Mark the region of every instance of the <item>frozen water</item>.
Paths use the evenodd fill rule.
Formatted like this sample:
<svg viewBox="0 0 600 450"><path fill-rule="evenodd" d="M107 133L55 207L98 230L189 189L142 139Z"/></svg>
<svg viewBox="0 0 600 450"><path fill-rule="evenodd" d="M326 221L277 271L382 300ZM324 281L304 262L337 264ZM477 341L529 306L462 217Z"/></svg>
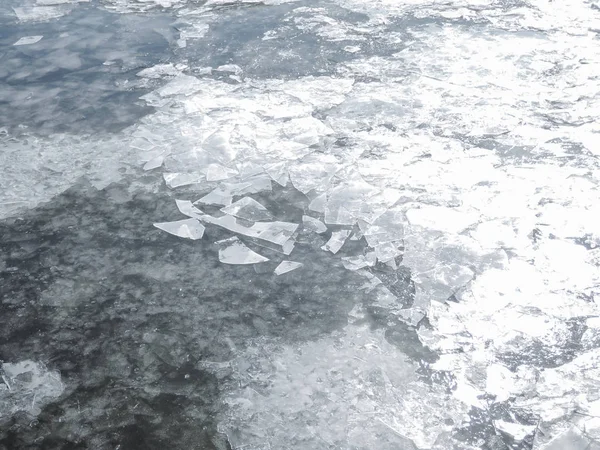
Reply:
<svg viewBox="0 0 600 450"><path fill-rule="evenodd" d="M196 219L185 219L180 221L155 223L153 225L157 228L179 237L195 240L201 239L206 228Z"/></svg>
<svg viewBox="0 0 600 450"><path fill-rule="evenodd" d="M245 197L232 204L221 209L222 212L237 217L251 221L268 221L273 219L272 214L260 203L250 197Z"/></svg>
<svg viewBox="0 0 600 450"><path fill-rule="evenodd" d="M340 230L338 231L334 231L329 239L326 244L321 247L324 251L329 251L335 255L342 247L351 233L351 230Z"/></svg>
<svg viewBox="0 0 600 450"><path fill-rule="evenodd" d="M0 385L0 418L5 419L18 412L22 411L32 417L38 416L44 406L61 396L64 390L64 386L59 373L48 369L43 363L28 360L15 363L1 363L0 370L4 383Z"/></svg>
<svg viewBox="0 0 600 450"><path fill-rule="evenodd" d="M236 236L225 240L217 241L216 243L219 247L219 261L225 264L241 265L250 264L254 264L269 261L269 259L253 251L241 242Z"/></svg>
<svg viewBox="0 0 600 450"><path fill-rule="evenodd" d="M324 223L317 219L313 217L307 215L303 215L302 217L304 229L308 231L314 232L319 234L323 233L327 231L327 227Z"/></svg>
<svg viewBox="0 0 600 450"><path fill-rule="evenodd" d="M107 0L99 2L8 0L0 5L2 59L0 104L8 123L0 132L1 328L12 360L22 353L61 369L69 394L44 410L42 423L22 426L19 409L1 424L0 448L22 438L24 445L82 445L92 448L141 446L184 448L410 449L429 448L439 450L596 448L600 433L597 389L600 266L599 193L598 2L364 1L306 3L172 0ZM194 244L155 233L138 234L156 220L174 220L177 208L188 220L159 224L189 239L206 232L219 247ZM28 45L12 45L32 35L44 38ZM288 267L302 264L302 272L280 277ZM81 411L71 404L88 401Z"/></svg>
<svg viewBox="0 0 600 450"><path fill-rule="evenodd" d="M22 37L17 41L13 44L14 46L29 45L34 44L40 41L43 37L44 36L25 36L27 37Z"/></svg>
<svg viewBox="0 0 600 450"><path fill-rule="evenodd" d="M281 275L290 272L299 268L303 266L303 264L298 262L288 261L282 261L275 269L274 271L275 275Z"/></svg>

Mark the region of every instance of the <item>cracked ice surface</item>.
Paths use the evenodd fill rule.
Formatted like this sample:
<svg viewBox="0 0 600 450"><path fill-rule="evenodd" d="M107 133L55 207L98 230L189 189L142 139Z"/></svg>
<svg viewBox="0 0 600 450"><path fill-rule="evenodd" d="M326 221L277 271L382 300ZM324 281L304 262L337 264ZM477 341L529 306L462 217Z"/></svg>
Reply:
<svg viewBox="0 0 600 450"><path fill-rule="evenodd" d="M314 36L322 47L342 45L326 75L256 78L244 65L222 60L209 68L194 66L194 61L156 65L135 71L137 78L161 83L141 99L156 110L101 146L128 149L119 158L162 174L166 186L178 194L177 208L197 226L195 238L216 227L234 235L216 245L222 263L267 265L268 258L249 249L238 236L271 245L294 260L308 242L327 251L328 262L362 276L366 312L350 312L347 326L327 337L297 344L264 337L237 351L229 364L234 378L223 395L228 408L222 412L220 426L233 448L418 448L422 449L515 448L554 449L569 440L590 447L600 438L597 373L600 338L600 236L599 221L600 51L598 2L514 2L353 0L339 3L346 15L329 5L291 7L282 12L284 20L263 33L260 43L284 41L295 33ZM182 50L211 37L228 2L208 1L196 10L185 0L109 1L106 7L122 12L172 9L182 23L177 46ZM97 167L100 188L107 186L121 166L83 143L67 147L72 156L84 152ZM277 196L277 185L293 187L307 205L292 220L283 213L288 200ZM53 160L42 150L40 162L11 144L8 160L35 159L34 173L52 168ZM13 195L22 182L0 181L12 191L1 205L30 201L28 195ZM287 260L274 271L277 276L292 267ZM73 178L85 171L75 158ZM22 21L44 18L16 13ZM60 189L39 193L50 198ZM377 55L374 43L386 50Z"/></svg>

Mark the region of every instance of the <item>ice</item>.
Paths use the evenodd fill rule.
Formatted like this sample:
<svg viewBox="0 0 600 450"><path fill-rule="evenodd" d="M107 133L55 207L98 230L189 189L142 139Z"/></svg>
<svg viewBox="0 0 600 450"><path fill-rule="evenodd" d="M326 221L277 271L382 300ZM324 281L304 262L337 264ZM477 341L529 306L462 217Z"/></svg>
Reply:
<svg viewBox="0 0 600 450"><path fill-rule="evenodd" d="M233 198L229 190L219 187L212 191L195 202L209 205L221 205L226 206L231 204Z"/></svg>
<svg viewBox="0 0 600 450"><path fill-rule="evenodd" d="M328 242L320 248L326 251L330 251L331 253L336 254L342 247L351 233L351 230L341 230L337 231L333 231L331 236Z"/></svg>
<svg viewBox="0 0 600 450"><path fill-rule="evenodd" d="M62 395L64 388L60 375L57 371L51 371L41 363L27 360L14 363L1 363L0 370L3 382L0 386L0 418L5 419L19 412L24 412L33 417L38 416L45 405L55 400Z"/></svg>
<svg viewBox="0 0 600 450"><path fill-rule="evenodd" d="M194 206L192 202L186 200L182 200L176 199L176 204L180 212L185 215L192 218L196 219L200 219L204 216L203 212Z"/></svg>
<svg viewBox="0 0 600 450"><path fill-rule="evenodd" d="M182 72L171 63L167 64L159 64L142 70L137 73L136 76L146 78L154 79L158 79L162 78L166 76L177 76Z"/></svg>
<svg viewBox="0 0 600 450"><path fill-rule="evenodd" d="M151 170L161 167L164 162L164 156L161 155L152 159L145 163L144 167L142 168L146 171Z"/></svg>
<svg viewBox="0 0 600 450"><path fill-rule="evenodd" d="M364 255L353 256L347 257L342 257L342 263L346 269L355 271L367 267L371 267L375 265L377 259L374 252L369 252Z"/></svg>
<svg viewBox="0 0 600 450"><path fill-rule="evenodd" d="M287 171L286 163L276 163L268 166L266 170L269 176L277 183L282 186L286 186L289 179L289 175Z"/></svg>
<svg viewBox="0 0 600 450"><path fill-rule="evenodd" d="M168 233L176 236L193 240L201 239L205 230L205 228L197 219L192 218L171 222L153 223L154 226Z"/></svg>
<svg viewBox="0 0 600 450"><path fill-rule="evenodd" d="M219 261L225 264L239 265L254 264L269 261L269 259L258 254L250 249L245 245L236 237L231 238L215 242L219 247Z"/></svg>
<svg viewBox="0 0 600 450"><path fill-rule="evenodd" d="M310 210L316 212L321 213L325 213L325 207L327 200L327 194L323 193L314 198L310 203L308 207Z"/></svg>
<svg viewBox="0 0 600 450"><path fill-rule="evenodd" d="M205 176L201 174L185 173L164 173L163 177L167 186L170 188L175 188L195 184L199 184L205 180Z"/></svg>
<svg viewBox="0 0 600 450"><path fill-rule="evenodd" d="M239 174L236 170L223 166L219 164L211 164L207 167L206 176L206 180L210 182L224 180L229 179Z"/></svg>
<svg viewBox="0 0 600 450"><path fill-rule="evenodd" d="M303 265L302 263L284 260L276 267L274 271L275 275L281 275L302 267Z"/></svg>
<svg viewBox="0 0 600 450"><path fill-rule="evenodd" d="M324 223L317 219L307 215L303 215L302 217L304 229L308 231L314 232L319 234L323 233L327 231L327 227Z"/></svg>
<svg viewBox="0 0 600 450"><path fill-rule="evenodd" d="M261 204L255 200L249 197L245 197L232 204L221 209L222 212L240 218L255 222L260 221L268 221L273 219L272 214Z"/></svg>
<svg viewBox="0 0 600 450"><path fill-rule="evenodd" d="M14 46L29 45L34 44L40 41L43 37L44 36L39 35L37 36L29 36L23 37L17 40L13 45Z"/></svg>

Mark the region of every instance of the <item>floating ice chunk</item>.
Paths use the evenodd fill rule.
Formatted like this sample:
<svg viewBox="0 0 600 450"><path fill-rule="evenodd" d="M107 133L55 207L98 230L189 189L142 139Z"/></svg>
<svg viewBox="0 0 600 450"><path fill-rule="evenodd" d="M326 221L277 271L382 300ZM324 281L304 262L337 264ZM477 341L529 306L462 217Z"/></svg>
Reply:
<svg viewBox="0 0 600 450"><path fill-rule="evenodd" d="M275 268L274 273L278 276L289 272L299 268L303 266L303 264L298 262L288 261L283 261Z"/></svg>
<svg viewBox="0 0 600 450"><path fill-rule="evenodd" d="M199 210L198 208L194 207L192 202L185 200L180 200L176 199L176 204L180 212L185 215L189 217L197 219L201 219L204 215L203 211Z"/></svg>
<svg viewBox="0 0 600 450"><path fill-rule="evenodd" d="M392 241L380 244L375 246L375 253L378 260L384 263L395 260L394 259L399 256L403 254L399 247L401 243Z"/></svg>
<svg viewBox="0 0 600 450"><path fill-rule="evenodd" d="M325 193L323 193L312 200L308 206L309 210L314 211L320 213L324 213L327 200L327 197Z"/></svg>
<svg viewBox="0 0 600 450"><path fill-rule="evenodd" d="M65 389L58 372L48 370L43 364L28 360L15 363L0 363L0 371L3 383L0 383L0 418L6 418L22 410L33 417L39 415L43 406L60 396Z"/></svg>
<svg viewBox="0 0 600 450"><path fill-rule="evenodd" d="M192 76L180 74L164 86L156 91L161 97L168 97L178 95L184 95L188 96L202 89L203 85L202 81Z"/></svg>
<svg viewBox="0 0 600 450"><path fill-rule="evenodd" d="M329 134L333 134L333 130L314 117L305 117L301 118L293 119L284 124L283 131L288 139L310 146L318 143L321 137Z"/></svg>
<svg viewBox="0 0 600 450"><path fill-rule="evenodd" d="M255 222L272 220L273 218L272 214L261 204L255 200L249 197L245 197L232 204L221 209L222 212L240 218Z"/></svg>
<svg viewBox="0 0 600 450"><path fill-rule="evenodd" d="M44 36L27 36L19 39L12 45L14 46L29 45L34 44L40 41L43 37Z"/></svg>
<svg viewBox="0 0 600 450"><path fill-rule="evenodd" d="M195 202L195 203L199 203L211 205L219 205L226 206L231 204L233 198L229 190L227 190L221 187L218 187L212 191Z"/></svg>
<svg viewBox="0 0 600 450"><path fill-rule="evenodd" d="M143 166L143 170L147 171L155 169L163 165L164 160L164 156L161 155L150 160Z"/></svg>
<svg viewBox="0 0 600 450"><path fill-rule="evenodd" d="M335 254L341 249L352 230L340 230L333 232L331 237L327 243L321 247L324 251L329 251L334 254Z"/></svg>
<svg viewBox="0 0 600 450"><path fill-rule="evenodd" d="M323 233L327 231L327 227L324 223L317 219L307 215L303 215L302 217L304 229L310 231L315 232L319 234Z"/></svg>
<svg viewBox="0 0 600 450"><path fill-rule="evenodd" d="M241 162L236 164L239 174L239 176L242 180L259 175L264 173L265 171L263 167L257 164L250 162Z"/></svg>
<svg viewBox="0 0 600 450"><path fill-rule="evenodd" d="M228 239L215 242L219 245L219 261L226 264L241 265L250 264L254 264L269 261L269 259L251 250L236 237L233 237Z"/></svg>
<svg viewBox="0 0 600 450"><path fill-rule="evenodd" d="M155 227L173 235L180 237L194 240L201 239L206 228L195 218L191 218L178 221L171 222L153 223Z"/></svg>
<svg viewBox="0 0 600 450"><path fill-rule="evenodd" d="M205 139L202 144L202 148L206 150L213 157L222 164L228 164L236 157L237 153L230 144L230 134L225 131L221 130L212 134Z"/></svg>
<svg viewBox="0 0 600 450"><path fill-rule="evenodd" d="M494 423L495 428L514 437L516 441L521 441L531 434L536 430L537 426L535 425L525 425L517 423L508 422L503 420L495 420ZM556 448L556 450L566 450L571 448L574 450L577 448L586 448L588 447L565 447L561 446ZM589 441L585 443L589 445Z"/></svg>
<svg viewBox="0 0 600 450"><path fill-rule="evenodd" d="M201 182L205 179L204 175L200 174L188 173L164 173L163 175L166 185L170 188L175 188L188 185L197 184Z"/></svg>
<svg viewBox="0 0 600 450"><path fill-rule="evenodd" d="M207 168L206 174L206 178L209 182L225 180L236 176L239 173L234 169L229 168L218 164L210 164Z"/></svg>
<svg viewBox="0 0 600 450"><path fill-rule="evenodd" d="M361 255L348 257L342 257L342 263L346 269L354 271L361 269L365 267L371 267L375 265L377 259L374 252L369 252L365 255Z"/></svg>
<svg viewBox="0 0 600 450"><path fill-rule="evenodd" d="M137 73L136 76L144 78L159 79L165 76L176 76L180 74L180 71L171 63L167 64L159 64L142 70Z"/></svg>
<svg viewBox="0 0 600 450"><path fill-rule="evenodd" d="M272 190L271 178L266 174L261 174L257 176L249 178L239 183L222 183L222 187L230 192L231 195L241 195L252 194Z"/></svg>
<svg viewBox="0 0 600 450"><path fill-rule="evenodd" d="M399 210L388 210L376 219L364 232L365 238L370 246L376 248L378 245L400 240L404 237L404 230L403 223L405 220L404 214Z"/></svg>
<svg viewBox="0 0 600 450"><path fill-rule="evenodd" d="M289 168L289 172L292 183L296 189L305 194L314 189L322 191L326 188L333 177L338 166L334 157L330 157L309 157L301 163Z"/></svg>
<svg viewBox="0 0 600 450"><path fill-rule="evenodd" d="M228 64L226 65L222 65L216 68L217 71L234 73L234 74L238 75L242 73L243 71L241 67L237 65L233 64Z"/></svg>
<svg viewBox="0 0 600 450"><path fill-rule="evenodd" d="M282 186L286 186L289 179L289 175L287 171L286 163L277 163L267 167L266 171L271 178L277 183Z"/></svg>

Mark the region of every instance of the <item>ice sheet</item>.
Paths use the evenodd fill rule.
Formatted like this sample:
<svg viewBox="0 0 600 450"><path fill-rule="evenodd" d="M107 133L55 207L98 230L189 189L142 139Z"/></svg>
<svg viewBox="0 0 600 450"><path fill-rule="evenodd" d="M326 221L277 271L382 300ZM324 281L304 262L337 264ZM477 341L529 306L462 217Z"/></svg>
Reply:
<svg viewBox="0 0 600 450"><path fill-rule="evenodd" d="M27 37L22 37L13 44L15 46L29 45L34 44L40 41L43 37L44 36L25 36Z"/></svg>

